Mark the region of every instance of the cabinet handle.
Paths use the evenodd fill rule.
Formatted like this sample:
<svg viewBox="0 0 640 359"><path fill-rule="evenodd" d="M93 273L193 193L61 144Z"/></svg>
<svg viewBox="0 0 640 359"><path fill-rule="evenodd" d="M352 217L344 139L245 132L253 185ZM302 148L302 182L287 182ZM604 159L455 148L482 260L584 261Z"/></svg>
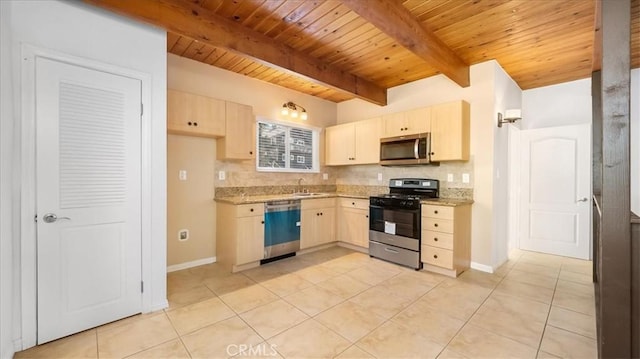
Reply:
<svg viewBox="0 0 640 359"><path fill-rule="evenodd" d="M188 126L191 126L192 124L192 122L188 122Z"/></svg>
<svg viewBox="0 0 640 359"><path fill-rule="evenodd" d="M253 152L251 151L248 153L251 155L253 155Z"/></svg>
<svg viewBox="0 0 640 359"><path fill-rule="evenodd" d="M255 210L252 208L250 208L250 212L253 212Z"/></svg>
<svg viewBox="0 0 640 359"><path fill-rule="evenodd" d="M438 227L438 224L436 223L435 222L434 227Z"/></svg>
<svg viewBox="0 0 640 359"><path fill-rule="evenodd" d="M352 202L352 205L355 206L355 202Z"/></svg>
<svg viewBox="0 0 640 359"><path fill-rule="evenodd" d="M197 128L198 124L197 122L196 122L194 122L194 126L196 126Z"/></svg>
<svg viewBox="0 0 640 359"><path fill-rule="evenodd" d="M437 255L433 255L434 259L437 259L439 257Z"/></svg>
<svg viewBox="0 0 640 359"><path fill-rule="evenodd" d="M261 221L261 225L262 224L266 223L263 221L265 220Z"/></svg>
<svg viewBox="0 0 640 359"><path fill-rule="evenodd" d="M436 238L435 236L434 241L437 242L438 240L437 236Z"/></svg>
<svg viewBox="0 0 640 359"><path fill-rule="evenodd" d="M316 213L317 216L321 215L319 214L321 213Z"/></svg>
<svg viewBox="0 0 640 359"><path fill-rule="evenodd" d="M321 211L320 215L322 216L323 214Z"/></svg>
<svg viewBox="0 0 640 359"><path fill-rule="evenodd" d="M430 152L430 155L435 155L435 152Z"/></svg>
<svg viewBox="0 0 640 359"><path fill-rule="evenodd" d="M369 215L366 215L366 218L369 218Z"/></svg>
<svg viewBox="0 0 640 359"><path fill-rule="evenodd" d="M434 214L438 214L438 210L434 210Z"/></svg>

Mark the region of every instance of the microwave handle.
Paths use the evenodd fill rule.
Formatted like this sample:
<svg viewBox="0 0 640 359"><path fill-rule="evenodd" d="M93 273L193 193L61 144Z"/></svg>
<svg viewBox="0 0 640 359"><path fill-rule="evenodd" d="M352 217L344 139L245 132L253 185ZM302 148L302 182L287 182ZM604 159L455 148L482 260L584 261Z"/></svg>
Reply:
<svg viewBox="0 0 640 359"><path fill-rule="evenodd" d="M419 154L419 146L420 138L416 138L414 144L414 155L415 159L420 159Z"/></svg>

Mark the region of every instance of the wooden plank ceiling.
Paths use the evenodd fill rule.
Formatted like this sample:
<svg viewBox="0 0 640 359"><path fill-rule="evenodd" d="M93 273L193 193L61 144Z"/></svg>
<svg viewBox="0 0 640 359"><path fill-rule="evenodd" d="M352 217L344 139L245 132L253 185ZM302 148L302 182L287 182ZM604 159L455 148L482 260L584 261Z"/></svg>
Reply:
<svg viewBox="0 0 640 359"><path fill-rule="evenodd" d="M232 21L232 25L262 36L275 44L312 57L331 69L337 69L357 79L385 89L450 71L445 64L433 61L434 51L449 50L461 60L461 67L495 59L524 90L589 77L591 73L594 36L595 0L313 0L194 0L190 1L172 0L172 6L183 4L191 12L208 13ZM273 61L261 61L238 50L238 46L212 46L210 41L197 40L170 30L168 34L167 51L174 54L335 102L339 102L361 96L351 90L329 85L323 80L316 81L305 74L301 76L280 66L273 66ZM360 5L368 2L392 6L384 18L395 21L405 15L412 16L420 30L404 24L381 24L379 13L376 27L376 14L369 14ZM640 67L640 0L632 0L632 67ZM422 50L414 41L433 35L445 46L440 48L428 44ZM127 15L128 9L105 6L111 0L84 0ZM146 0L129 1L135 5ZM373 98L374 103L384 104ZM144 20L146 16L135 16Z"/></svg>

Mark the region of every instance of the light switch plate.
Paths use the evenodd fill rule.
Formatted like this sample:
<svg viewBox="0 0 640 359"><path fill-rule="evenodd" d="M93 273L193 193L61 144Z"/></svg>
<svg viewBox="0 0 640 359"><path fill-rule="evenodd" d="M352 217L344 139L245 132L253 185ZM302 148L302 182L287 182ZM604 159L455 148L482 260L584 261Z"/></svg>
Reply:
<svg viewBox="0 0 640 359"><path fill-rule="evenodd" d="M470 181L470 175L467 173L463 173L462 176L462 182L465 183L469 183Z"/></svg>
<svg viewBox="0 0 640 359"><path fill-rule="evenodd" d="M383 176L382 173L378 173L377 175L377 179L378 181L382 181L383 180Z"/></svg>
<svg viewBox="0 0 640 359"><path fill-rule="evenodd" d="M447 174L447 182L453 182L454 178L453 174L449 174L451 173Z"/></svg>
<svg viewBox="0 0 640 359"><path fill-rule="evenodd" d="M221 180L225 180L226 178L226 176L225 171L219 171L218 174L218 179Z"/></svg>
<svg viewBox="0 0 640 359"><path fill-rule="evenodd" d="M323 180L328 180L328 174L327 173L323 173Z"/></svg>
<svg viewBox="0 0 640 359"><path fill-rule="evenodd" d="M184 181L188 180L187 179L187 171L185 170L180 170L179 173L179 180Z"/></svg>

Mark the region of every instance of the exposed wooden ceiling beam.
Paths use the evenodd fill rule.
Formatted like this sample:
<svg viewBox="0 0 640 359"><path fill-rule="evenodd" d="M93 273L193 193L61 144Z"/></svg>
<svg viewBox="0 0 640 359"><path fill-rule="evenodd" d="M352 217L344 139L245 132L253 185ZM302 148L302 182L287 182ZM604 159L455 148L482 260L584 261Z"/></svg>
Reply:
<svg viewBox="0 0 640 359"><path fill-rule="evenodd" d="M429 30L425 29L404 5L398 0L341 0L346 6L385 33L406 48L422 58L439 71L461 86L466 87L470 85L469 72L469 66L443 42Z"/></svg>
<svg viewBox="0 0 640 359"><path fill-rule="evenodd" d="M168 31L247 56L258 61L331 88L349 93L364 100L383 106L387 104L386 89L332 65L328 64L230 20L220 16L196 4L181 0L137 0L133 1L113 0L82 0L87 3L164 28Z"/></svg>

